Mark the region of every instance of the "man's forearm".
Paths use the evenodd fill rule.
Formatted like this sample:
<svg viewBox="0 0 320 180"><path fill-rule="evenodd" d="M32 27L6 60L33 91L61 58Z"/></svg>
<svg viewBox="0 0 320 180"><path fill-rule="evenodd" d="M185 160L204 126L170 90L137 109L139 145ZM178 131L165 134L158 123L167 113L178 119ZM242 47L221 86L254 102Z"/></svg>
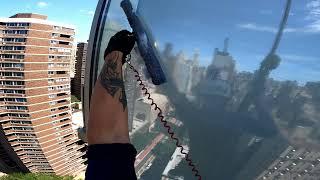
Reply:
<svg viewBox="0 0 320 180"><path fill-rule="evenodd" d="M91 100L90 115L88 125L88 130L87 135L89 144L123 143L128 143L129 141L128 126L127 103L124 86L122 75L122 61L123 54L118 51L114 51L107 56L103 67L94 89Z"/></svg>

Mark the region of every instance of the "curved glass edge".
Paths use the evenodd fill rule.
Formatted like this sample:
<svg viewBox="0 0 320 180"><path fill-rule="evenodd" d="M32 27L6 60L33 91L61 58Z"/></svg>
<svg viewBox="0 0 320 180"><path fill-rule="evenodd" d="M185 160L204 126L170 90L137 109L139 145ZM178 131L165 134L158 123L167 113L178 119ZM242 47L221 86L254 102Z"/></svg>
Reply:
<svg viewBox="0 0 320 180"><path fill-rule="evenodd" d="M105 23L111 0L99 0L95 13L92 24L90 34L88 45L85 69L85 78L83 87L81 87L83 103L82 104L84 124L84 128L78 131L79 136L82 140L86 141L86 131L87 123L89 118L90 100L93 88L96 81L99 57L100 49L100 45L103 32L104 23Z"/></svg>

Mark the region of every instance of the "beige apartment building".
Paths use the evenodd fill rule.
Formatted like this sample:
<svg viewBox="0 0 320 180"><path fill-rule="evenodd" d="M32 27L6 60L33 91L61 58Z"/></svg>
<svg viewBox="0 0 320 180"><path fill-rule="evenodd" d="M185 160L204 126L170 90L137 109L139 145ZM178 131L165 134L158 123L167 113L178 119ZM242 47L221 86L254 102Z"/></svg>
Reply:
<svg viewBox="0 0 320 180"><path fill-rule="evenodd" d="M70 68L71 61L74 61L74 39L75 31L72 26L64 25L48 21L46 16L35 14L17 14L9 18L0 18L0 129L1 133L5 135L7 142L1 142L0 145L4 147L1 143L9 143L13 149L3 148L4 155L0 156L0 169L1 167L1 158L14 159L16 163L11 163L11 166L17 166L22 170L21 161L29 171L34 172L55 173L59 175L75 175L79 172L85 170L85 146L78 138L76 133L72 128L70 101ZM19 157L17 161L13 156ZM2 163L2 166L10 166Z"/></svg>

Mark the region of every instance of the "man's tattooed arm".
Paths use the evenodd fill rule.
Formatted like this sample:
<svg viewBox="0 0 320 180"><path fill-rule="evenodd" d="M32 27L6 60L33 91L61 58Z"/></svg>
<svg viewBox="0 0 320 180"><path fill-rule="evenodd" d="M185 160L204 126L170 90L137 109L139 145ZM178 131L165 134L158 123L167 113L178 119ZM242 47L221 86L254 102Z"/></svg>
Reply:
<svg viewBox="0 0 320 180"><path fill-rule="evenodd" d="M115 98L118 92L119 92L119 101L123 106L123 110L124 112L127 106L127 101L125 91L124 84L122 76L122 71L121 66L122 68L122 62L118 60L119 56L120 55L115 55L117 56L112 57L109 59L107 59L101 71L99 79L102 85L111 96Z"/></svg>

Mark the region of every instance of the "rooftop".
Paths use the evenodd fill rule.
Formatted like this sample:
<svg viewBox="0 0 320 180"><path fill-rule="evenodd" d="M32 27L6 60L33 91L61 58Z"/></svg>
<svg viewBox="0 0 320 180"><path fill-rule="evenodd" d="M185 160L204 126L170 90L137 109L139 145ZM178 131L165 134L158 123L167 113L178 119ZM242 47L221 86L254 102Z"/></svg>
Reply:
<svg viewBox="0 0 320 180"><path fill-rule="evenodd" d="M31 18L38 19L47 20L48 17L45 15L38 14L32 13L19 13L17 14L16 14L10 17L11 18Z"/></svg>
<svg viewBox="0 0 320 180"><path fill-rule="evenodd" d="M42 24L55 26L59 26L72 29L76 29L74 25L61 23L47 20L47 16L33 13L19 13L7 18L0 17L0 22L17 23L29 23Z"/></svg>

